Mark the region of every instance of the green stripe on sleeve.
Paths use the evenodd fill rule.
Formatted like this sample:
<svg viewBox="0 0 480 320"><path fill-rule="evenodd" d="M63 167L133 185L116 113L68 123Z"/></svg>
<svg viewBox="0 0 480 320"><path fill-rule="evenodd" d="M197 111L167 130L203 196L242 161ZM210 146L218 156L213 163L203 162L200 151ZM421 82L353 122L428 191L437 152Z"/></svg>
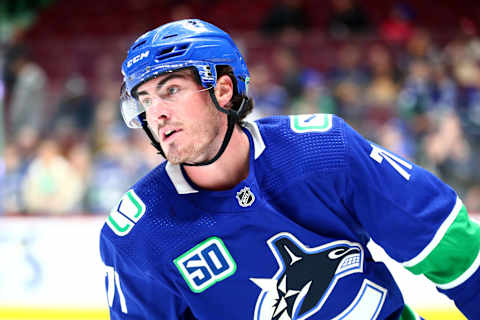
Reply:
<svg viewBox="0 0 480 320"><path fill-rule="evenodd" d="M400 316L399 320L418 320L420 319L418 316L408 305L404 305L404 308L402 313Z"/></svg>
<svg viewBox="0 0 480 320"><path fill-rule="evenodd" d="M480 260L479 254L480 250L480 226L476 223L469 219L467 211L463 204L460 211L439 242L427 256L423 260L412 266L405 266L408 270L415 274L423 274L434 283L440 286L452 283L453 285L447 287L451 288L465 281L478 267Z"/></svg>

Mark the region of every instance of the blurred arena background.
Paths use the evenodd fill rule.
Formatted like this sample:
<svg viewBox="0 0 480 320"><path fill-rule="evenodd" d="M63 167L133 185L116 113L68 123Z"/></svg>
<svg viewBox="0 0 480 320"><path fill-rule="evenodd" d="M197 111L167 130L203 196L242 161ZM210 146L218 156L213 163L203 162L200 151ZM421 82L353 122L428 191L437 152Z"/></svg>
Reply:
<svg viewBox="0 0 480 320"><path fill-rule="evenodd" d="M98 252L98 237L104 218L120 197L134 181L162 160L140 132L127 129L120 118L118 102L121 81L120 66L130 44L143 32L171 20L194 17L209 21L228 31L241 47L252 76L250 91L257 105L252 119L265 115L322 112L339 114L368 138L427 168L453 186L460 194L471 214L480 213L480 6L473 0L414 1L376 0L240 0L232 1L210 0L1 0L0 5L0 171L0 319L108 319L103 269ZM434 286L421 277L415 277L392 262L388 262L399 281L408 303L427 319L465 319L448 300L436 292ZM381 250L372 244L376 257L389 260Z"/></svg>

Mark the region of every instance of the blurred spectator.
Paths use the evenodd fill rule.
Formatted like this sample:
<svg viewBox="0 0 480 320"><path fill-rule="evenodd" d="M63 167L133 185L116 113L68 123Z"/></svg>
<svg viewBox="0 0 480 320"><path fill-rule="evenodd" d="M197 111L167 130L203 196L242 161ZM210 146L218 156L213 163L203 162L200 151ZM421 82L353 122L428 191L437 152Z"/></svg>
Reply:
<svg viewBox="0 0 480 320"><path fill-rule="evenodd" d="M480 185L478 184L470 188L467 193L465 199L465 205L469 212L480 213Z"/></svg>
<svg viewBox="0 0 480 320"><path fill-rule="evenodd" d="M40 138L39 133L36 129L27 126L20 129L20 130L15 140L11 142L16 145L16 147L22 162L22 167L27 167L36 155L37 149L40 142Z"/></svg>
<svg viewBox="0 0 480 320"><path fill-rule="evenodd" d="M394 153L408 159L413 160L414 155L415 151L415 143L408 134L403 122L396 118L386 122L375 131L376 135L370 138L375 141L379 144L383 146Z"/></svg>
<svg viewBox="0 0 480 320"><path fill-rule="evenodd" d="M454 39L447 44L444 49L444 54L445 60L449 66L454 66L459 64L466 60L472 60L470 53L467 48L467 46L464 38L459 37Z"/></svg>
<svg viewBox="0 0 480 320"><path fill-rule="evenodd" d="M457 111L461 120L466 133L470 139L478 145L480 145L479 138L480 140L480 68L476 62L472 60L465 60L454 66L454 71L459 87Z"/></svg>
<svg viewBox="0 0 480 320"><path fill-rule="evenodd" d="M406 79L402 91L399 96L399 107L402 114L409 120L413 117L420 116L428 112L435 112L449 110L456 107L457 99L457 87L452 78L448 75L444 65L439 63L431 64L421 60L417 60L412 62ZM422 129L416 130L416 132L425 131L426 128Z"/></svg>
<svg viewBox="0 0 480 320"><path fill-rule="evenodd" d="M338 59L334 65L327 71L327 78L331 86L335 87L339 84L345 81L352 82L361 87L367 86L368 79L369 81L367 71L364 65L362 65L362 53L360 47L356 44L346 43L340 47L338 54Z"/></svg>
<svg viewBox="0 0 480 320"><path fill-rule="evenodd" d="M0 157L0 180L2 187L0 190L0 214L17 214L24 211L24 207L22 199L22 184L25 174L25 169L20 157L17 147L13 144L8 144L5 148L2 159Z"/></svg>
<svg viewBox="0 0 480 320"><path fill-rule="evenodd" d="M447 60L451 65L455 65L465 60L473 60L479 62L480 60L480 39L478 35L478 28L474 20L466 17L461 17L459 22L460 26L459 31L455 33L455 37L448 42L444 49Z"/></svg>
<svg viewBox="0 0 480 320"><path fill-rule="evenodd" d="M302 91L302 74L306 71L301 64L298 57L298 49L284 46L280 46L273 51L273 69L277 76L276 77L278 84L285 88L290 99L294 99L300 95Z"/></svg>
<svg viewBox="0 0 480 320"><path fill-rule="evenodd" d="M92 153L91 146L84 142L78 142L70 149L67 155L67 159L69 162L72 168L77 174L80 180L83 190L82 195L79 199L79 206L78 211L79 213L85 211L86 203L87 199L87 190L88 184L91 178L92 167Z"/></svg>
<svg viewBox="0 0 480 320"><path fill-rule="evenodd" d="M366 106L368 110L368 116L371 124L370 129L376 130L391 121L393 117L397 116L396 102L399 88L398 81L399 76L394 64L390 53L384 45L378 44L371 46L368 52L368 65L367 67L370 80L366 90ZM392 127L392 130L397 129ZM374 134L372 131L370 134Z"/></svg>
<svg viewBox="0 0 480 320"><path fill-rule="evenodd" d="M143 170L147 170L156 167L164 161L164 158L157 153L157 151L149 141L145 139L145 134L143 130L134 130L130 131L129 138L129 142L130 148L135 151L132 152L133 156L131 157L132 161L136 161L135 157L138 157L142 159L141 161L137 163L139 169L138 170L139 177L144 175L147 171L142 173Z"/></svg>
<svg viewBox="0 0 480 320"><path fill-rule="evenodd" d="M142 154L131 144L128 136L122 130L114 130L109 132L105 138L105 142L98 151L94 157L92 163L92 169L88 186L86 207L88 211L94 214L105 214L109 212L128 187L133 183L151 167ZM158 156L159 160L162 157Z"/></svg>
<svg viewBox="0 0 480 320"><path fill-rule="evenodd" d="M337 113L335 102L330 92L329 88L326 87L323 77L318 72L309 72L303 75L302 86L303 90L301 95L293 101L291 108L286 112L289 114L298 114L321 113Z"/></svg>
<svg viewBox="0 0 480 320"><path fill-rule="evenodd" d="M367 135L368 130L368 125L365 120L367 112L366 112L363 89L356 83L352 81L347 80L341 82L336 86L334 91L335 103L337 105L338 115L345 119L350 125L362 134Z"/></svg>
<svg viewBox="0 0 480 320"><path fill-rule="evenodd" d="M430 99L431 79L431 68L429 64L422 60L416 60L411 63L405 82L398 96L398 103L399 113L402 118L409 122L411 131L414 135L415 139L419 139L430 130L430 122L427 113L431 107Z"/></svg>
<svg viewBox="0 0 480 320"><path fill-rule="evenodd" d="M407 70L410 68L410 64L418 61L422 61L426 63L430 63L440 61L441 55L431 37L430 33L425 29L416 28L413 33L406 43L404 48L399 52L397 60L398 60L398 65L401 70Z"/></svg>
<svg viewBox="0 0 480 320"><path fill-rule="evenodd" d="M431 110L450 110L456 107L457 100L457 86L453 79L448 73L444 64L440 62L432 64L432 85L431 89L430 98Z"/></svg>
<svg viewBox="0 0 480 320"><path fill-rule="evenodd" d="M270 70L265 64L257 64L250 67L251 83L249 90L249 94L253 97L255 105L254 111L260 114L258 116L274 115L283 114L285 111L286 104L288 100L288 95L286 90L281 86L275 83Z"/></svg>
<svg viewBox="0 0 480 320"><path fill-rule="evenodd" d="M76 213L81 209L81 201L84 191L84 186L78 172L75 171L70 163L61 155L57 143L53 140L47 139L40 144L37 155L32 162L27 170L25 179L22 186L23 192L23 196L27 213L32 214L49 214L60 215Z"/></svg>
<svg viewBox="0 0 480 320"><path fill-rule="evenodd" d="M367 69L369 79L373 79L379 77L386 76L390 78L396 83L400 80L399 70L397 69L392 56L386 45L378 43L371 46L368 51L367 64L368 62Z"/></svg>
<svg viewBox="0 0 480 320"><path fill-rule="evenodd" d="M424 29L417 29L412 35L409 39L406 49L409 56L413 59L425 59L432 58L434 47L430 34Z"/></svg>
<svg viewBox="0 0 480 320"><path fill-rule="evenodd" d="M265 17L261 27L262 31L268 35L273 35L281 33L289 29L294 29L298 31L304 31L309 25L308 17L305 10L304 4L302 0L277 0L272 5L272 6Z"/></svg>
<svg viewBox="0 0 480 320"><path fill-rule="evenodd" d="M120 118L121 116L119 111L119 90L118 83L111 81L105 83L100 93L100 97L95 109L93 128L91 136L90 136L92 145L94 152L104 147L105 144L109 143L108 139L110 136L111 132L118 131L127 131L128 129Z"/></svg>
<svg viewBox="0 0 480 320"><path fill-rule="evenodd" d="M11 88L9 103L6 108L7 110L8 136L13 139L23 127L29 127L41 131L45 124L48 113L46 104L47 92L47 78L45 73L41 67L32 61L29 53L26 47L20 45L11 48L7 53L6 66L13 78L13 85Z"/></svg>
<svg viewBox="0 0 480 320"><path fill-rule="evenodd" d="M332 12L328 22L328 30L330 35L335 38L343 38L352 36L356 36L370 32L372 29L372 24L364 9L354 0L331 0Z"/></svg>
<svg viewBox="0 0 480 320"><path fill-rule="evenodd" d="M5 143L5 118L4 120L5 114L5 107L4 109L6 98L6 87L4 75L5 74L4 69L4 54L2 44L0 40L0 153L3 153L3 151Z"/></svg>
<svg viewBox="0 0 480 320"><path fill-rule="evenodd" d="M67 80L65 84L64 90L53 119L53 126L61 125L71 127L76 134L84 136L91 128L93 124L94 110L94 99L90 94L87 87L86 80L81 76L77 74L72 74Z"/></svg>
<svg viewBox="0 0 480 320"><path fill-rule="evenodd" d="M366 69L361 63L362 60L360 48L355 44L347 43L340 47L337 62L326 72L328 85L332 90L339 115L343 117L348 121L353 124L354 128L365 134L364 128L366 128L365 117L367 113L365 106L365 96L362 92L368 84L369 77Z"/></svg>
<svg viewBox="0 0 480 320"><path fill-rule="evenodd" d="M325 112L337 113L364 135L394 152L428 166L466 196L465 203L478 211L479 180L480 138L480 43L476 20L455 14L455 21L444 21L452 32L439 34L420 28L416 24L428 25L427 19L415 21L415 10L424 15L424 8L405 1L364 9L363 2L354 0L331 0L332 15L324 18L321 13L306 12L305 5L312 6L313 1L297 0L268 0L251 9L257 11L231 24L227 17L223 20L239 38L237 42L252 60L263 63L250 66L252 85L249 92L255 101L255 113L249 119L272 114ZM52 49L33 48L38 55L30 57L22 45L9 51L5 68L3 96L7 98L5 118L11 130L5 153L0 160L0 178L4 187L0 193L2 211L24 211L21 189L26 170L35 157L35 167L46 167L39 154L45 154L41 137L48 120L49 137L54 140L56 158L63 159L77 176L73 180L90 191L84 196L79 193L75 208L105 214L119 198L119 193L134 182L138 173L163 161L145 140L141 130L131 133L122 122L118 110L121 75L118 69L130 38L116 37L114 28L121 29L126 26L111 24L107 35L99 39L87 38L72 31L83 25L81 19L69 27L69 21L64 21L65 41L88 44L79 55L61 49L64 44ZM157 5L145 0L126 0L122 16L145 16L128 25L127 33L147 29L152 20L189 18L194 14L230 17L230 12L244 7L216 0L172 1L157 4L168 14L157 16L150 9ZM66 66L59 72L57 57L49 52L61 52L67 62L79 59L78 68L85 77L73 74L65 79ZM30 44L54 44L44 32L41 23L28 34ZM64 83L64 92L57 92L60 86L48 86L45 74L40 67L31 61L38 58L48 62L43 64L52 76L52 83ZM306 31L312 26L324 26L325 21L332 38ZM367 12L383 15L377 32ZM60 102L55 110L49 110L45 101L49 96ZM382 7L390 7L390 11L380 13ZM83 60L95 56L94 62ZM311 16L319 19L309 21Z"/></svg>
<svg viewBox="0 0 480 320"><path fill-rule="evenodd" d="M472 174L477 165L472 157L470 146L466 141L464 135L459 119L455 113L451 112L444 112L437 115L437 119L438 123L435 130L430 133L424 140L424 150L432 169L440 175L443 180L450 184L458 187L460 192L466 192L465 187L476 177Z"/></svg>
<svg viewBox="0 0 480 320"><path fill-rule="evenodd" d="M375 129L380 126L389 121L396 115L396 98L398 89L392 78L386 75L381 76L376 76L370 83L366 89L366 95L365 102L368 113L368 117L373 127L370 127L371 130Z"/></svg>
<svg viewBox="0 0 480 320"><path fill-rule="evenodd" d="M403 45L409 40L413 33L414 29L414 25L412 21L414 17L413 9L407 4L403 2L399 2L394 4L391 9L386 19L382 21L380 26L379 31L381 38L391 45L398 47Z"/></svg>

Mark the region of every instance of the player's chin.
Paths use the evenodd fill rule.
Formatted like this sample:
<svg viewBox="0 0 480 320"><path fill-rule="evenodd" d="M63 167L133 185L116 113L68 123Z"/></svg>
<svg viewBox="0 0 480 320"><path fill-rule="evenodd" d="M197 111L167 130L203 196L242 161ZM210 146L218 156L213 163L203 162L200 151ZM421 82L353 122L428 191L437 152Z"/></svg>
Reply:
<svg viewBox="0 0 480 320"><path fill-rule="evenodd" d="M167 160L172 164L180 164L185 163L190 164L201 163L206 161L209 159L207 154L197 149L198 146L193 146L182 148L178 145L169 145L164 149L166 156Z"/></svg>
<svg viewBox="0 0 480 320"><path fill-rule="evenodd" d="M172 164L176 165L186 162L184 161L183 161L182 157L175 156L175 155L166 154L166 159Z"/></svg>
<svg viewBox="0 0 480 320"><path fill-rule="evenodd" d="M178 152L178 149L176 153L175 151L169 152L168 151L164 154L166 154L166 159L172 164L176 164L174 165L185 163L191 163L191 157L183 152Z"/></svg>

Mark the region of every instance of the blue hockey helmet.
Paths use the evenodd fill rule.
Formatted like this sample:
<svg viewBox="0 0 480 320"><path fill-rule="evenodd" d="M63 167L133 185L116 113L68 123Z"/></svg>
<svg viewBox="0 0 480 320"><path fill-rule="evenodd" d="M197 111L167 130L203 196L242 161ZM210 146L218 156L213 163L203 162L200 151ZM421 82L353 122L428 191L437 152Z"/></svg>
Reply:
<svg viewBox="0 0 480 320"><path fill-rule="evenodd" d="M212 159L199 163L184 165L207 165L214 162L221 156L230 140L235 125L240 119L248 100L248 93L249 73L245 61L236 45L228 34L214 25L198 19L187 19L168 23L150 31L139 37L130 48L127 57L122 66L122 72L124 79L121 91L121 112L127 126L133 128L143 128L154 146L161 155L165 156L160 144L151 132L145 119L145 110L135 97L135 90L143 83L162 74L192 67L196 72L203 87L207 89L217 110L226 114L228 119L228 127L222 144L216 155ZM241 103L237 109L221 107L216 99L213 88L216 86L217 66L231 66L235 80L234 94L242 97Z"/></svg>
<svg viewBox="0 0 480 320"><path fill-rule="evenodd" d="M223 65L230 66L237 81L236 92L242 96L246 96L249 79L249 73L245 61L236 45L228 34L214 25L198 19L186 19L165 24L142 35L132 45L122 66L122 73L124 77L124 88L129 97L133 97L136 88L147 80L168 72L172 72L189 67L197 71L201 84L206 88L216 87L216 66ZM144 110L133 101L125 101L122 105L122 114L128 126L136 128L140 127L138 117Z"/></svg>

